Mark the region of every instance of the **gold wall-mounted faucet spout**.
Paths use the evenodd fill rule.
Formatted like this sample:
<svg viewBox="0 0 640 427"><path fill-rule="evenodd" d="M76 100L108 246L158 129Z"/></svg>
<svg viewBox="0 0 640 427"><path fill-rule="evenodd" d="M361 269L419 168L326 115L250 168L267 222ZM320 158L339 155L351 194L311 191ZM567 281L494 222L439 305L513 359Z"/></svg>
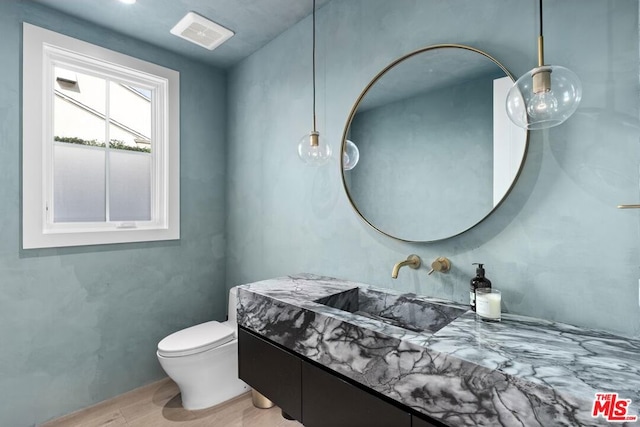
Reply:
<svg viewBox="0 0 640 427"><path fill-rule="evenodd" d="M417 255L413 254L408 256L408 258L404 261L399 262L394 265L392 272L392 278L397 279L400 268L404 266L408 266L413 269L419 268L421 264L420 258Z"/></svg>

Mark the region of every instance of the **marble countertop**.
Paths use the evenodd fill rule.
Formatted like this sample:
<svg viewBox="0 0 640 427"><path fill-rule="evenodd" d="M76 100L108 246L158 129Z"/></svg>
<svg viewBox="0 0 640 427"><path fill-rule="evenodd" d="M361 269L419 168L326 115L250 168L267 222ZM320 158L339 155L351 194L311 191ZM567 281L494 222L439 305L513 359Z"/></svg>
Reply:
<svg viewBox="0 0 640 427"><path fill-rule="evenodd" d="M640 415L640 341L620 337L604 332L505 313L500 323L488 323L476 320L475 314L463 306L431 298L401 294L360 283L304 274L246 284L238 288L238 323L296 352L417 411L452 426L579 426L608 425L603 417L593 418L591 413L596 392L617 392L620 398L630 399L629 414ZM408 329L350 312L359 292L375 303L376 297L399 299L385 302L398 309L411 304L411 299L434 302L443 316L453 315L455 319L435 332Z"/></svg>

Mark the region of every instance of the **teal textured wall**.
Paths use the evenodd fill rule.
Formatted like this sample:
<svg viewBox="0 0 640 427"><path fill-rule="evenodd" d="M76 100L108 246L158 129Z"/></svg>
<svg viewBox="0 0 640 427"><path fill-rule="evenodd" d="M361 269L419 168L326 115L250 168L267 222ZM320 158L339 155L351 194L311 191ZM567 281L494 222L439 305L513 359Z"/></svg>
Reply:
<svg viewBox="0 0 640 427"><path fill-rule="evenodd" d="M4 0L0 5L0 264L0 425L14 427L29 426L78 409L160 378L164 376L155 354L157 342L172 331L210 319L223 320L226 313L224 208L226 76L224 72L196 63L154 47L82 22L25 1ZM21 67L21 36L24 21L177 70L181 73L181 241L28 251L20 251Z"/></svg>
<svg viewBox="0 0 640 427"><path fill-rule="evenodd" d="M317 273L467 302L469 279L474 276L473 262L484 262L495 287L502 290L506 308L512 312L603 329L631 336L640 335L640 311L638 306L639 252L639 212L616 210L616 204L640 201L638 182L639 151L638 92L638 2L633 0L545 0L546 61L569 67L581 77L584 88L583 102L574 117L559 127L532 133L528 157L519 181L504 204L480 225L457 237L433 244L408 244L390 240L369 228L355 216L343 192L337 158L321 170L306 167L296 157L296 141L311 129L311 21L309 17L233 68L229 76L227 286L297 272ZM436 43L461 43L485 50L518 76L536 65L537 3L502 0L396 0L351 0L331 2L318 11L318 100L319 132L337 150L349 110L368 81L390 61L412 50ZM416 271L403 268L397 281L390 278L392 266L413 252L421 256L425 265ZM427 265L438 256L448 256L454 265L452 273L427 276Z"/></svg>

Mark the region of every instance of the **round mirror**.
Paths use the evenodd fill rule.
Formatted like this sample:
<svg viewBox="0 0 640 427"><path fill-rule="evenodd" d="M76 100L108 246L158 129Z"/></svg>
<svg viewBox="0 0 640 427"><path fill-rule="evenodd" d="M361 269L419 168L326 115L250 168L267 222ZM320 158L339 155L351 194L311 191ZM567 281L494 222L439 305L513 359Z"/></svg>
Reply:
<svg viewBox="0 0 640 427"><path fill-rule="evenodd" d="M460 234L482 221L500 204L515 183L525 159L529 133L511 123L505 109L506 95L515 81L506 68L486 53L467 46L446 44L426 47L401 57L384 68L365 88L355 103L348 118L343 135L341 163L343 185L353 207L366 223L385 235L404 241L425 242L441 240ZM356 166L345 164L348 140L354 142L360 152Z"/></svg>

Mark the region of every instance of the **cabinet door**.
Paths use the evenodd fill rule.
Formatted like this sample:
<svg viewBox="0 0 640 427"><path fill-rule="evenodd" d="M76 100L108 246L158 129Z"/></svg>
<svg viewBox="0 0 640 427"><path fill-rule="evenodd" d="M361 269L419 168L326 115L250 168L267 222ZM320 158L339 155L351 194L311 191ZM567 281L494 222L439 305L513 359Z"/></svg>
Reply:
<svg viewBox="0 0 640 427"><path fill-rule="evenodd" d="M438 423L435 421L431 422L421 419L414 415L412 418L412 427L437 427L444 426L444 424Z"/></svg>
<svg viewBox="0 0 640 427"><path fill-rule="evenodd" d="M239 378L264 395L276 404L286 413L299 421L302 421L301 400L301 360L269 342L240 327L238 332L239 342Z"/></svg>
<svg viewBox="0 0 640 427"><path fill-rule="evenodd" d="M321 369L306 362L302 362L303 412L304 423L305 427L411 427L411 415L375 396Z"/></svg>

